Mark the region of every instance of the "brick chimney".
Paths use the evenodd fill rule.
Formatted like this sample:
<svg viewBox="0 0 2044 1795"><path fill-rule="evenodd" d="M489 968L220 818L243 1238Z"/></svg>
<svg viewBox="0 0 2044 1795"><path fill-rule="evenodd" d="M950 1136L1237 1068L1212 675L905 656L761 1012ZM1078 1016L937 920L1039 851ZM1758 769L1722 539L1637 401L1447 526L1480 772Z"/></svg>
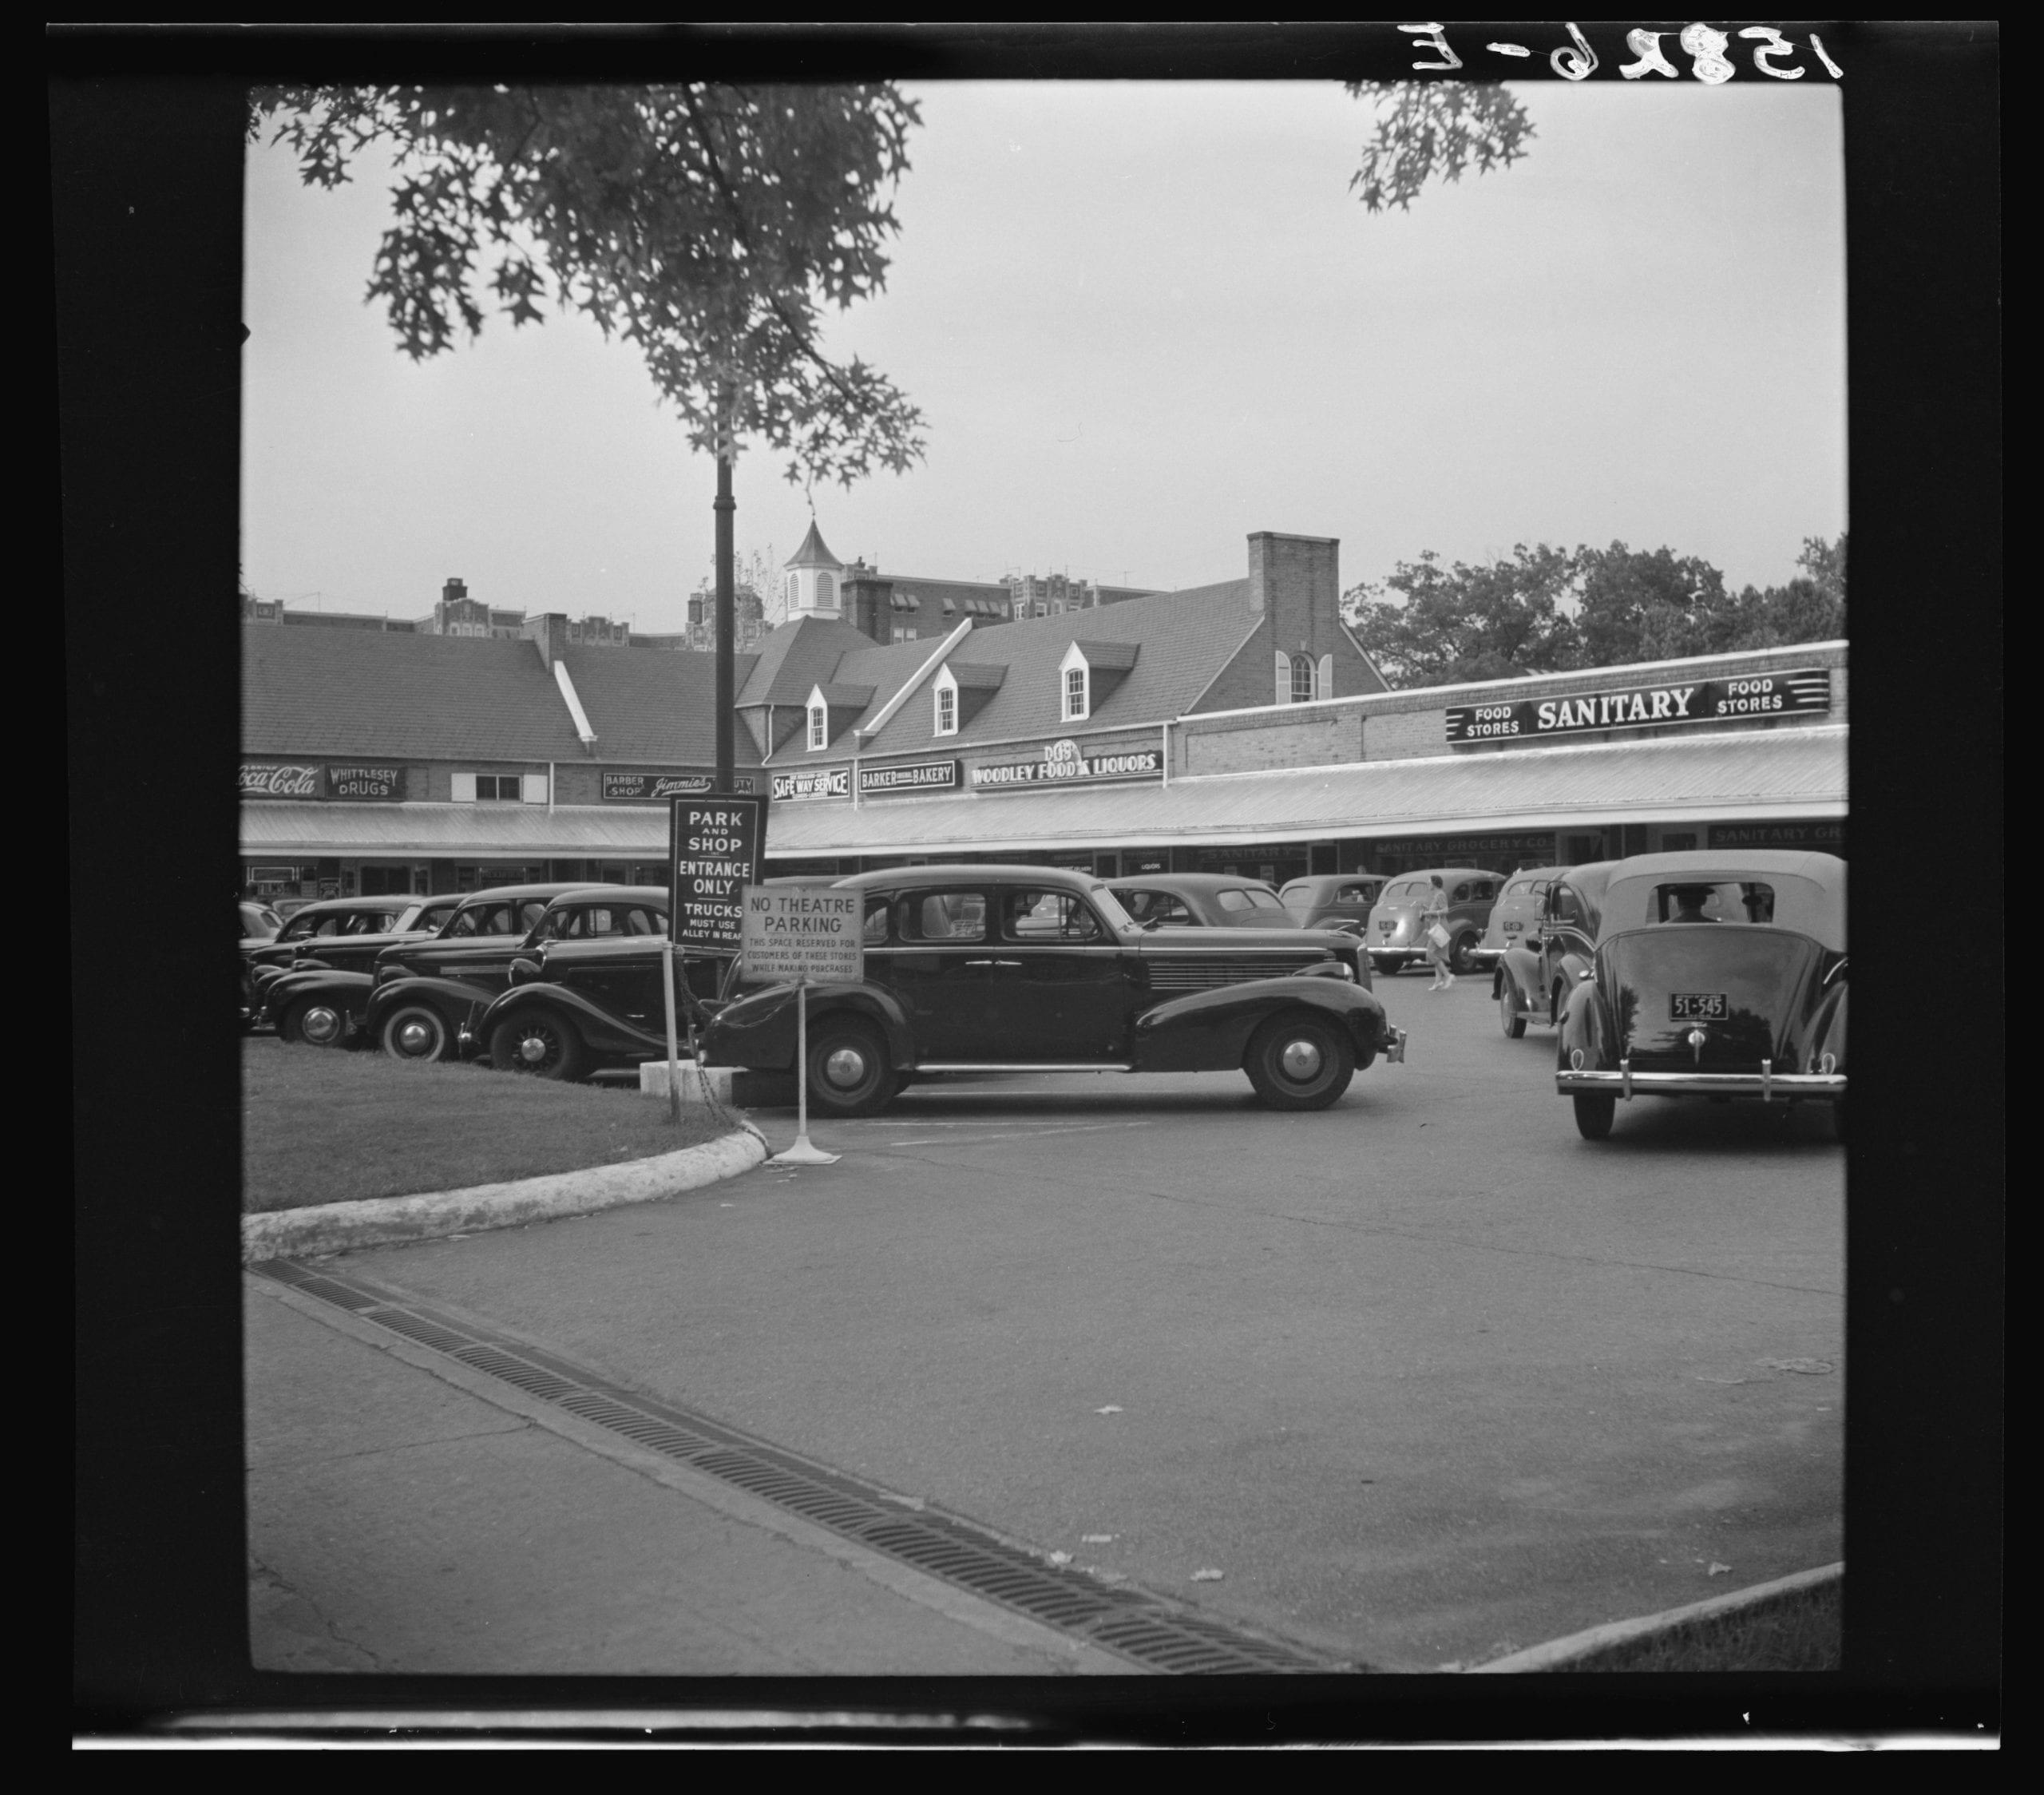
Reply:
<svg viewBox="0 0 2044 1795"><path fill-rule="evenodd" d="M525 636L535 643L544 664L551 670L569 644L568 620L564 613L544 613L527 616L523 625Z"/></svg>
<svg viewBox="0 0 2044 1795"><path fill-rule="evenodd" d="M1286 654L1304 651L1317 662L1334 649L1339 631L1338 540L1260 532L1249 536L1250 608L1269 618L1274 647Z"/></svg>

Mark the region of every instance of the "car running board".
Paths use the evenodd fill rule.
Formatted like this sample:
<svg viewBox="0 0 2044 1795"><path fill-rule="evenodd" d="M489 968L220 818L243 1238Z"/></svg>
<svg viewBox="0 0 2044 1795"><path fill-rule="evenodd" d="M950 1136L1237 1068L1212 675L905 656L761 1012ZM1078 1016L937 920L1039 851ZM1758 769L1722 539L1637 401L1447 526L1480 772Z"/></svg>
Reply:
<svg viewBox="0 0 2044 1795"><path fill-rule="evenodd" d="M1136 1069L1131 1064L1115 1063L1031 1062L1028 1063L990 1062L920 1062L912 1069L922 1073L1111 1072L1128 1074Z"/></svg>

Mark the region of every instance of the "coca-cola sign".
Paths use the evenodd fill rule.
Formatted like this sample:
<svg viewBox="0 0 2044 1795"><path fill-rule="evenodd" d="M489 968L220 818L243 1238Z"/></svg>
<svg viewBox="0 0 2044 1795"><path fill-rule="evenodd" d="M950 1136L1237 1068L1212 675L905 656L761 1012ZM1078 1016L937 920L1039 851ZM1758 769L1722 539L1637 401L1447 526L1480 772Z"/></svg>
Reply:
<svg viewBox="0 0 2044 1795"><path fill-rule="evenodd" d="M310 764L282 763L243 763L240 770L240 794L244 798L318 798L323 795L320 767Z"/></svg>
<svg viewBox="0 0 2044 1795"><path fill-rule="evenodd" d="M351 801L402 802L403 796L403 768L393 765L337 764L323 765L285 762L244 762L240 768L240 794L242 798Z"/></svg>

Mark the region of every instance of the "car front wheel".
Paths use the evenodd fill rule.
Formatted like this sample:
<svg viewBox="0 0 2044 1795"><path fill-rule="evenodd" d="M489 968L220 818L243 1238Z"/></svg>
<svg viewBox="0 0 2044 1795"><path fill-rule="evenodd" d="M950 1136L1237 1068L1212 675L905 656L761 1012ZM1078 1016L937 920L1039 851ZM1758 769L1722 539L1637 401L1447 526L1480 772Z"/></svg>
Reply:
<svg viewBox="0 0 2044 1795"><path fill-rule="evenodd" d="M379 1043L385 1054L398 1060L438 1061L452 1056L453 1036L445 1019L430 1005L409 1004L395 1010L384 1020L378 1032Z"/></svg>
<svg viewBox="0 0 2044 1795"><path fill-rule="evenodd" d="M580 1038L567 1020L549 1010L536 1010L501 1022L492 1032L490 1044L491 1064L497 1070L519 1072L561 1081L571 1081L580 1076L585 1057Z"/></svg>
<svg viewBox="0 0 2044 1795"><path fill-rule="evenodd" d="M339 1048L346 1044L348 1032L347 1013L339 1006L322 999L311 999L293 1006L283 1016L278 1032L283 1040L319 1048Z"/></svg>
<svg viewBox="0 0 2044 1795"><path fill-rule="evenodd" d="M854 1118L873 1114L883 1108L899 1089L899 1079L889 1065L884 1041L872 1026L856 1020L828 1018L809 1029L806 1068L808 1104L822 1114Z"/></svg>
<svg viewBox="0 0 2044 1795"><path fill-rule="evenodd" d="M1260 1099L1268 1108L1285 1111L1316 1110L1330 1106L1348 1087L1355 1069L1355 1052L1342 1028L1317 1016L1301 1013L1277 1016L1262 1024L1251 1038L1245 1059L1245 1069Z"/></svg>
<svg viewBox="0 0 2044 1795"><path fill-rule="evenodd" d="M1614 1121L1616 1099L1610 1094L1579 1092L1572 1094L1575 1116L1579 1134L1586 1140L1603 1140L1610 1135Z"/></svg>

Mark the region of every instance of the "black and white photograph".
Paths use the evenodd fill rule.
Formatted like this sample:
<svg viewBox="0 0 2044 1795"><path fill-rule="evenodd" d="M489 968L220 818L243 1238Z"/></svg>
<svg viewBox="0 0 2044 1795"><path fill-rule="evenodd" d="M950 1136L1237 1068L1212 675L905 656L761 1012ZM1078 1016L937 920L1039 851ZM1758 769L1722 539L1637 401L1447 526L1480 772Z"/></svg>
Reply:
<svg viewBox="0 0 2044 1795"><path fill-rule="evenodd" d="M1851 25L1386 22L1289 46L1096 32L1062 61L877 32L839 57L763 29L699 73L664 39L638 59L562 27L557 69L529 42L363 34L248 65L239 105L233 589L184 653L220 688L208 818L176 874L200 917L236 888L236 1020L212 949L175 1023L201 1034L240 1203L208 1238L236 1240L229 1416L250 1712L281 1737L331 1708L427 1713L523 1687L727 1690L731 1707L799 1710L804 1690L1000 1690L1012 1705L1308 1688L1331 1705L1484 1678L1472 1702L1652 1672L1651 1689L1823 1687L1872 1660L1847 1648L1862 1543L1889 1539L1853 1373L1864 1339L1884 1380L1906 1351L1904 1254L1862 1278L1902 1147L1884 1099L1849 1096L1848 917L1882 978L1861 997L1880 1092L1905 1052L1948 1121L1979 1042L1938 994L1998 973L1999 851L1888 828L1852 726L1922 744L1888 641L1861 681L1848 576L1899 527L1862 492ZM1939 1200L1998 1204L1994 1085ZM1921 878L1856 919L1846 888L1855 856ZM1999 590L1951 597L1998 632Z"/></svg>

